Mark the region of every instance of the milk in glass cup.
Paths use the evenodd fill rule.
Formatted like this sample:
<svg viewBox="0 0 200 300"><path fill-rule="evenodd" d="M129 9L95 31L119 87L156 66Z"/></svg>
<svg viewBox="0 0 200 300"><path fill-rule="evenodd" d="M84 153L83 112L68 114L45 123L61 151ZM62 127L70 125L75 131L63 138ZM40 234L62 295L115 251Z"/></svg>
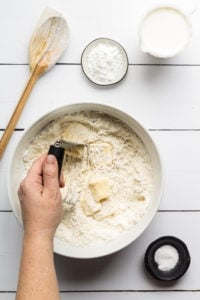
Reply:
<svg viewBox="0 0 200 300"><path fill-rule="evenodd" d="M139 32L140 46L142 51L149 54L159 58L166 58L173 57L184 49L190 40L192 35L192 28L191 23L187 14L181 9L174 6L168 5L157 6L147 12L141 22L139 28Z"/></svg>

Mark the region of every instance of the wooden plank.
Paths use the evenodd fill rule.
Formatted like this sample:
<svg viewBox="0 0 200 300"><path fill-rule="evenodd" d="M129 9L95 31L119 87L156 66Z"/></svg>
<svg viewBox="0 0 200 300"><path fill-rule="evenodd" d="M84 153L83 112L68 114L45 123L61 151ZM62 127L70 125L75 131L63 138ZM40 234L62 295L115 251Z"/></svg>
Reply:
<svg viewBox="0 0 200 300"><path fill-rule="evenodd" d="M5 293L4 292L0 293L0 300L15 300L15 293L7 293L9 292Z"/></svg>
<svg viewBox="0 0 200 300"><path fill-rule="evenodd" d="M160 205L160 209L165 210L200 210L200 187L199 183L200 173L200 131L149 131L160 151L163 162L165 174L165 183L164 194ZM0 162L0 189L1 193L0 210L4 210L11 209L8 199L6 181L8 169L8 163L16 146L16 145L23 133L24 132L15 132L2 160Z"/></svg>
<svg viewBox="0 0 200 300"><path fill-rule="evenodd" d="M14 213L9 213L1 212L0 215L0 259L2 267L0 273L0 291L7 291L12 290L10 291L16 290L16 285L18 276L18 272L20 260L21 251L22 237L22 229L13 214Z"/></svg>
<svg viewBox="0 0 200 300"><path fill-rule="evenodd" d="M4 173L5 177L6 175L5 173L8 171L11 159L16 146L18 143L24 132L22 131L14 131L14 132L12 136L4 154L1 160L0 161L0 172ZM0 136L1 136L3 132L0 132Z"/></svg>
<svg viewBox="0 0 200 300"><path fill-rule="evenodd" d="M0 210L11 210L11 208L8 197L7 188L7 172L0 172L0 185L1 199Z"/></svg>
<svg viewBox="0 0 200 300"><path fill-rule="evenodd" d="M61 300L68 300L66 299L75 300L103 300L101 299L108 300L131 300L135 299L140 300L160 300L162 297L162 300L168 299L173 300L178 300L199 299L199 293L183 292L171 292L170 294L167 292L122 292L118 293L114 292L108 293L91 293L85 292L87 293L62 293L61 296Z"/></svg>
<svg viewBox="0 0 200 300"><path fill-rule="evenodd" d="M200 295L199 296L199 292L171 292L170 294L167 292L108 292L110 293L102 292L76 292L70 293L71 292L60 293L61 299L62 300L103 300L101 299L108 300L130 300L134 299L141 300L160 300L162 296L163 300L167 299L176 300L187 300L189 299L194 300L198 300ZM1 293L0 296L0 300L14 300L15 298L15 293Z"/></svg>
<svg viewBox="0 0 200 300"><path fill-rule="evenodd" d="M141 291L168 290L200 290L200 284L199 279L200 275L200 271L198 263L199 259L198 246L198 239L194 234L198 229L200 225L200 212L191 213L177 212L175 213L161 212L158 213L149 227L140 238L122 251L107 257L91 260L81 260L71 259L57 255L55 255L55 262L61 291L85 291L92 290L96 291L117 290L130 290ZM143 262L143 257L146 249L150 242L163 235L173 235L182 239L188 246L191 256L191 265L188 271L183 278L172 284L165 284L154 280L144 271ZM12 213L5 213L0 213L0 291L14 291L16 287L22 239L22 230Z"/></svg>
<svg viewBox="0 0 200 300"><path fill-rule="evenodd" d="M155 66L130 66L127 77L119 84L108 88L102 87L101 88L89 82L83 73L80 66L73 65L67 66L60 65L45 75L39 80L32 93L17 125L18 128L23 128L28 126L34 122L40 117L56 108L66 105L79 102L91 102L100 103L113 106L122 110L130 114L147 128L156 129L192 129L200 129L200 120L199 116L200 108L200 91L199 87L200 67L166 66L159 67ZM28 76L28 66L0 66L0 77L3 78L0 93L0 128L5 128L23 89L25 83Z"/></svg>
<svg viewBox="0 0 200 300"><path fill-rule="evenodd" d="M160 150L160 152L163 162L165 174L165 180L164 195L159 209L173 210L180 209L187 210L200 209L199 201L200 193L199 179L200 177L200 159L199 155L200 147L200 131L181 131L177 132L173 131L165 131L159 132L151 132L155 142Z"/></svg>
<svg viewBox="0 0 200 300"><path fill-rule="evenodd" d="M23 134L23 131L15 131L12 136L4 154L0 161L0 193L1 197L0 206L0 210L11 210L11 208L10 203L8 198L7 183L7 177L10 164L12 156L16 146L18 143ZM0 132L0 138L1 136L3 132Z"/></svg>
<svg viewBox="0 0 200 300"><path fill-rule="evenodd" d="M199 10L190 18L193 26L193 37L188 47L176 57L171 59L165 60L154 59L147 55L143 54L140 50L138 38L138 28L141 18L147 9L156 3L161 3L157 0L152 1L146 0L127 0L125 4L123 0L103 0L99 2L91 0L80 1L76 0L72 1L68 0L64 1L60 0L51 1L48 5L61 11L68 21L70 29L70 42L66 54L62 57L61 62L79 63L82 51L89 42L96 38L103 36L113 38L122 44L127 51L130 63L164 63L187 64L200 64L200 59L199 55L200 49L200 32L199 28L200 12ZM0 62L15 63L28 63L28 46L30 38L42 11L47 4L44 0L37 0L30 2L23 0L14 1L8 0L4 4L0 14L1 23L0 34L1 38L0 57ZM179 5L183 7L186 11L190 11L194 7L193 1L188 2L179 0Z"/></svg>

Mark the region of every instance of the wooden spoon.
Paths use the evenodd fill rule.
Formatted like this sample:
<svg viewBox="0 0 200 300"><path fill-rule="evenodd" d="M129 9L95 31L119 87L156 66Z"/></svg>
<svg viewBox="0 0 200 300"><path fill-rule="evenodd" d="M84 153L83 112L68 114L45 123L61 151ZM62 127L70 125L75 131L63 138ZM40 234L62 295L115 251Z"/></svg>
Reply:
<svg viewBox="0 0 200 300"><path fill-rule="evenodd" d="M2 156L12 134L28 98L29 95L34 85L40 76L44 73L52 68L63 53L67 47L68 39L68 27L66 22L64 18L57 12L50 9L46 9L43 14L40 20L40 24L36 28L29 45L30 67L31 73L24 90L14 111L0 141L0 160Z"/></svg>

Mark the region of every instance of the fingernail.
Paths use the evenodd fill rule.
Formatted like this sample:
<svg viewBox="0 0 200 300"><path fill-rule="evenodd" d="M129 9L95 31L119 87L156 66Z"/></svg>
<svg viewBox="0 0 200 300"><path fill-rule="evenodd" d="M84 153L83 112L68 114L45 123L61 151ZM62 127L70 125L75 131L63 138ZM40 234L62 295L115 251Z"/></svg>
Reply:
<svg viewBox="0 0 200 300"><path fill-rule="evenodd" d="M47 155L46 162L51 164L54 163L55 163L55 157L54 156L50 154L51 155Z"/></svg>

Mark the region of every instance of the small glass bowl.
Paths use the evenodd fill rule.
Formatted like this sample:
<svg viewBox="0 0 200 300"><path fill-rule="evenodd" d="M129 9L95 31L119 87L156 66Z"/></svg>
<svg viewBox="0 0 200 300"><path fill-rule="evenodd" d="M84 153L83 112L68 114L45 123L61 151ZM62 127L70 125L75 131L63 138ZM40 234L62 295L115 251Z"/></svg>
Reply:
<svg viewBox="0 0 200 300"><path fill-rule="evenodd" d="M124 48L117 42L111 39L107 38L98 38L89 43L84 50L81 57L81 61L82 69L87 78L94 83L98 85L105 86L111 85L115 84L119 82L124 78L127 73L128 69L128 57L126 52Z"/></svg>

